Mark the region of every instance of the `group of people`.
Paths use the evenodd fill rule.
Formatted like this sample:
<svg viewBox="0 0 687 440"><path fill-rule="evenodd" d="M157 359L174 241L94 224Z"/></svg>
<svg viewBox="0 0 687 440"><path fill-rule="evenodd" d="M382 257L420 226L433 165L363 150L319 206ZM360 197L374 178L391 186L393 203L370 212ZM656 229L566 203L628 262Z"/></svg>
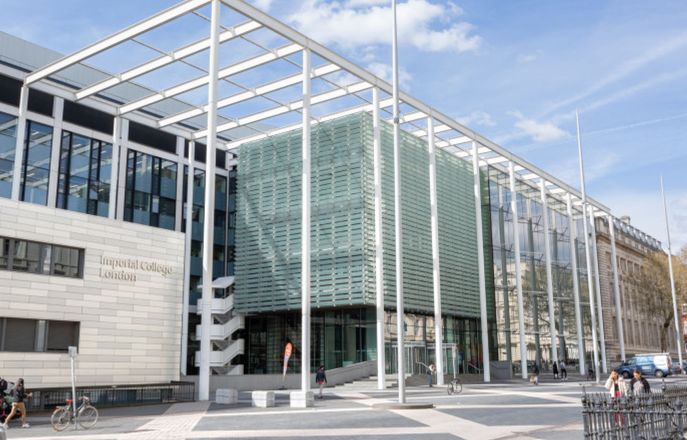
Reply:
<svg viewBox="0 0 687 440"><path fill-rule="evenodd" d="M552 365L552 371L554 379L559 379L563 381L568 381L567 366L563 360L561 360L558 362L554 361ZM535 362L533 369L533 373L530 377L530 382L534 385L539 385L539 376L541 371L539 365Z"/></svg>
<svg viewBox="0 0 687 440"><path fill-rule="evenodd" d="M634 370L632 378L628 386L623 376L619 374L617 370L613 369L605 384L605 388L609 390L611 397L615 398L622 397L632 394L633 395L646 393L650 393L650 384L642 375L639 369Z"/></svg>
<svg viewBox="0 0 687 440"><path fill-rule="evenodd" d="M0 377L0 409L4 413L6 398L9 396L12 400L10 413L6 415L4 422L0 426L8 430L9 423L15 416L19 415L22 423L22 428L29 428L30 426L27 421L27 412L25 403L26 399L32 397L32 393L27 393L25 387L23 378L18 379L14 386L10 387L7 381Z"/></svg>

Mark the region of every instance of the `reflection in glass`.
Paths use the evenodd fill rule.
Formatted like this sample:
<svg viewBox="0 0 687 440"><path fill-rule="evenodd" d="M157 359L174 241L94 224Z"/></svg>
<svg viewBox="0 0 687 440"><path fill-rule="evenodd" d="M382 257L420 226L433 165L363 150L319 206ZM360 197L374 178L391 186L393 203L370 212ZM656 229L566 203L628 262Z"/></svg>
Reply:
<svg viewBox="0 0 687 440"><path fill-rule="evenodd" d="M27 202L45 205L47 204L48 185L50 165L51 148L52 140L52 128L48 126L31 121L27 121L27 135L25 145L25 152L21 191L21 200Z"/></svg>
<svg viewBox="0 0 687 440"><path fill-rule="evenodd" d="M128 154L124 220L136 223L160 227L171 230L175 229L176 201L176 185L177 163L150 155L131 150Z"/></svg>
<svg viewBox="0 0 687 440"><path fill-rule="evenodd" d="M17 117L0 112L0 197L11 198L11 192L13 171L16 147L16 135Z"/></svg>

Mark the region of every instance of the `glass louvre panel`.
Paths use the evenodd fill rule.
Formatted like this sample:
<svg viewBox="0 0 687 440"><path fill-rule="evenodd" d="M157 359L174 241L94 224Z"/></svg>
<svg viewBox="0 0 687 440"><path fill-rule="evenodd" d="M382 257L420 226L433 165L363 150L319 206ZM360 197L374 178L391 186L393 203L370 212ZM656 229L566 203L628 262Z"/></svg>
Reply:
<svg viewBox="0 0 687 440"><path fill-rule="evenodd" d="M16 135L17 117L0 112L0 197L11 198L11 192L13 171L16 147Z"/></svg>
<svg viewBox="0 0 687 440"><path fill-rule="evenodd" d="M312 128L312 285L313 307L375 304L374 259L374 222L373 135L371 114L361 113L318 124ZM236 231L236 304L239 311L252 312L300 308L301 131L293 131L264 140L242 145L239 153ZM442 300L445 312L468 317L479 317L479 283L477 277L477 248L472 170L470 164L440 151L437 157L438 164L440 251L442 258ZM404 133L402 139L404 250L404 286L408 310L432 311L432 271L428 172L429 168L426 142ZM392 131L390 125L382 124L383 209L385 293L386 304L394 303L394 249ZM490 245L489 228L485 228L485 247Z"/></svg>
<svg viewBox="0 0 687 440"><path fill-rule="evenodd" d="M52 128L48 126L31 121L27 121L27 137L25 147L24 169L22 177L22 183L21 200L27 202L45 205L47 204L47 198L52 140Z"/></svg>

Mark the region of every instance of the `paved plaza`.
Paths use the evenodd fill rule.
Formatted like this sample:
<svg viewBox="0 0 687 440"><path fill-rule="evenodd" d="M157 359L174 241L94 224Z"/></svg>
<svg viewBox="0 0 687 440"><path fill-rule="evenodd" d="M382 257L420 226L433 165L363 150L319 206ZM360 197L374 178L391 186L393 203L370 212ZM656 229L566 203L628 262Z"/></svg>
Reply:
<svg viewBox="0 0 687 440"><path fill-rule="evenodd" d="M581 382L545 382L537 386L521 383L467 384L460 395L448 396L444 387L408 387L408 403L432 402L435 409L411 410L391 410L371 408L374 404L396 401L397 390L379 391L368 388L371 382L327 389L324 400L316 400L314 409L293 409L289 407L287 391L277 392L276 408L264 409L250 407L250 393L241 393L239 405L228 405L200 402L107 409L101 409L101 417L96 427L88 431L70 429L60 433L53 432L49 422L49 414L35 414L31 417L32 429L21 429L16 425L8 431L8 439L65 439L132 440L239 439L262 440L272 439L291 440L302 439L353 440L409 440L413 439L442 440L534 439L539 440L579 439L583 437L580 398L582 391ZM603 391L588 381L585 385L588 391ZM660 381L652 380L652 387L660 387ZM668 379L672 382L685 379Z"/></svg>
<svg viewBox="0 0 687 440"><path fill-rule="evenodd" d="M520 383L468 384L460 395L448 396L444 387L408 387L408 403L432 402L435 409L413 410L389 410L372 408L373 404L396 401L396 389L384 392L370 389L370 382L327 389L324 400L316 400L314 409L290 409L288 402L288 391L278 392L276 408L264 409L250 407L250 393L241 393L239 405L223 405L201 402L108 409L101 409L101 418L96 427L88 431L70 429L61 433L55 433L49 425L49 414L36 414L31 417L32 429L22 429L17 426L8 431L8 438L128 440L242 439L261 440L271 439L294 440L302 438L336 440L352 439L371 440L403 440L407 439L448 440L528 439L547 440L578 439L583 437L580 399L582 388L579 382L545 382L538 386ZM602 391L601 387L585 382L588 391ZM660 382L652 380L652 386L660 388Z"/></svg>

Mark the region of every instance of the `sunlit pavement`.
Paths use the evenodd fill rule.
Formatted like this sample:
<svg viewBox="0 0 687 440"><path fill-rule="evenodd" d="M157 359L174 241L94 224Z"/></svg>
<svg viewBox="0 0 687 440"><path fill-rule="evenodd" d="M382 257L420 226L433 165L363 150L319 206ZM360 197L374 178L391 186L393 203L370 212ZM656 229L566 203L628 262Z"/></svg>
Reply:
<svg viewBox="0 0 687 440"><path fill-rule="evenodd" d="M250 407L250 393L241 393L239 404L227 406L204 402L111 409L102 409L98 426L88 431L70 429L60 433L54 432L49 423L49 414L31 416L32 428L23 430L17 423L7 432L8 438L57 439L143 440L222 439L282 440L315 439L409 440L413 439L442 440L535 439L550 440L583 438L580 398L582 391L581 382L559 382L545 381L538 386L522 383L465 385L462 394L449 396L444 387L408 387L406 399L410 402L432 402L436 408L420 410L387 410L371 408L373 404L396 401L397 390L382 391L349 387L326 389L324 400L316 400L314 409L290 409L288 402L288 391L278 392L276 407L267 409ZM586 392L603 391L601 387L586 381ZM661 387L660 381L651 379L652 387ZM668 383L686 379L669 378Z"/></svg>

